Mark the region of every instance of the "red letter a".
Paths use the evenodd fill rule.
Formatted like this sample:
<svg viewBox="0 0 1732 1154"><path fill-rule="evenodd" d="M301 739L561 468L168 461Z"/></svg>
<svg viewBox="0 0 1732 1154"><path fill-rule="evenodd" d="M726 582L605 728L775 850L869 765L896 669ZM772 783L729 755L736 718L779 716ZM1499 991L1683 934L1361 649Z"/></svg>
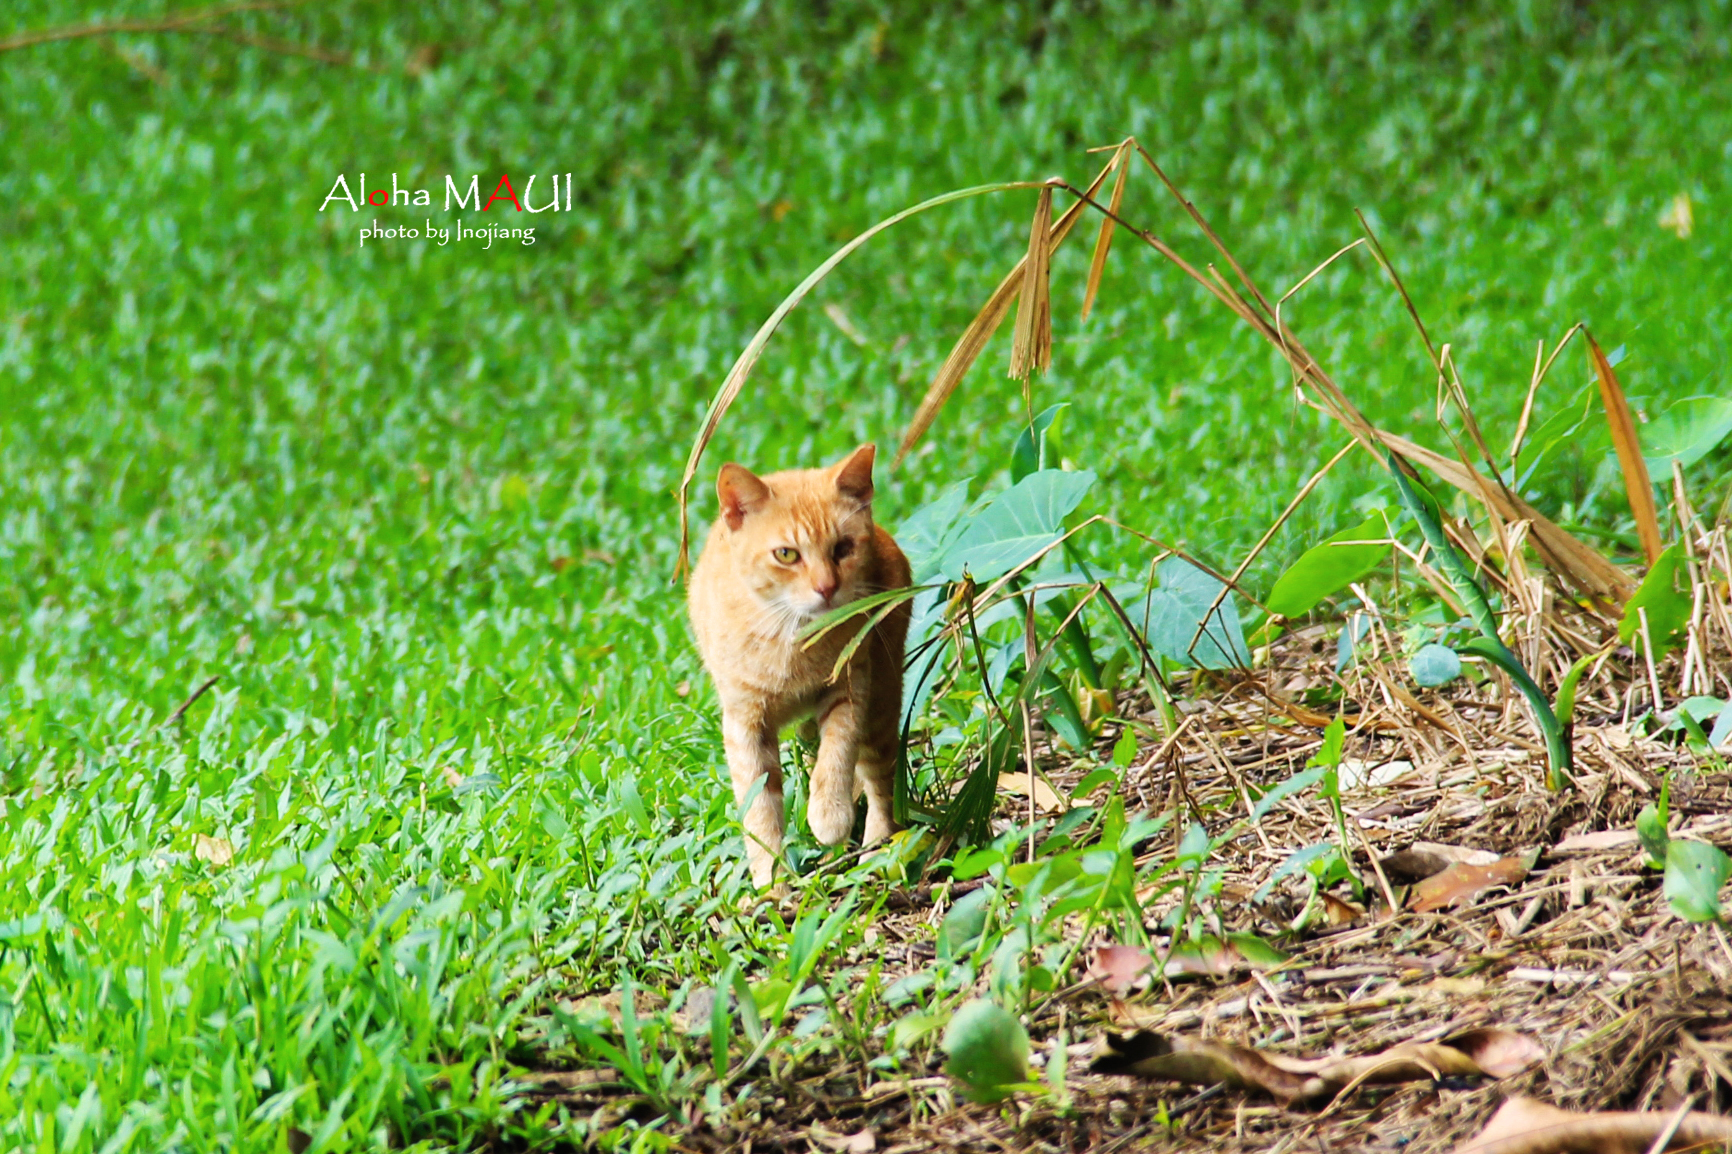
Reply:
<svg viewBox="0 0 1732 1154"><path fill-rule="evenodd" d="M496 200L507 200L514 205L519 212L524 211L516 196L514 189L509 180L509 174L502 174L501 179L493 194L481 211L488 211ZM504 194L500 193L499 189L505 189Z"/></svg>

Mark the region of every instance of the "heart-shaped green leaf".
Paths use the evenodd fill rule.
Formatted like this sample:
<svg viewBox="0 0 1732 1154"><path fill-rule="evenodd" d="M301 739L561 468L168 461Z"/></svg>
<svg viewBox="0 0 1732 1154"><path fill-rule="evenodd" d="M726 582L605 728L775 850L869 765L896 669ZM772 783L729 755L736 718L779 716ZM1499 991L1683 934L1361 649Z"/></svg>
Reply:
<svg viewBox="0 0 1732 1154"><path fill-rule="evenodd" d="M964 1096L976 1102L996 1102L1008 1097L1020 1085L1030 1081L1028 1065L1029 1044L1025 1030L1015 1016L996 1003L983 999L975 999L965 1004L955 1015L945 1033L943 1046L948 1058L944 1071L961 1083Z"/></svg>

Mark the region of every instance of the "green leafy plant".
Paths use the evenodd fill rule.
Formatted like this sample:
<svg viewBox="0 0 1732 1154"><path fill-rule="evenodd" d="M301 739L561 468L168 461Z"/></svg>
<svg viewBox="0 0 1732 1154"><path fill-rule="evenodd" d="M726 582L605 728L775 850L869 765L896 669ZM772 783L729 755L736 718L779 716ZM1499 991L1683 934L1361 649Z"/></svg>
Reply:
<svg viewBox="0 0 1732 1154"><path fill-rule="evenodd" d="M1328 597L1340 592L1374 572L1390 554L1387 525L1381 515L1372 515L1358 524L1339 531L1306 551L1283 572L1272 587L1265 604L1270 615L1292 618L1305 614Z"/></svg>
<svg viewBox="0 0 1732 1154"><path fill-rule="evenodd" d="M1671 907L1678 916L1692 923L1712 922L1724 924L1725 920L1720 893L1732 871L1732 859L1717 847L1704 842L1688 839L1671 839L1666 847L1664 885L1664 892Z"/></svg>
<svg viewBox="0 0 1732 1154"><path fill-rule="evenodd" d="M1386 455L1387 468L1397 485L1403 505L1414 518L1438 563L1480 635L1461 646L1463 651L1486 658L1504 671L1526 700L1546 741L1549 762L1548 783L1554 789L1564 788L1572 782L1572 753L1567 730L1532 677L1501 639L1494 614L1485 595L1460 554L1444 532L1436 513L1437 502L1391 453Z"/></svg>

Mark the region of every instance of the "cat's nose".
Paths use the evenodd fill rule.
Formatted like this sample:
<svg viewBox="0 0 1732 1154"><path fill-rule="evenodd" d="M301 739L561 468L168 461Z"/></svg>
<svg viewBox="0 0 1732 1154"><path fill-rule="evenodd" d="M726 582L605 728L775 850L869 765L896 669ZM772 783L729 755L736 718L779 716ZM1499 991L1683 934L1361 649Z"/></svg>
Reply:
<svg viewBox="0 0 1732 1154"><path fill-rule="evenodd" d="M813 585L814 592L825 602L829 602L838 589L839 581L836 574L830 573L814 580Z"/></svg>

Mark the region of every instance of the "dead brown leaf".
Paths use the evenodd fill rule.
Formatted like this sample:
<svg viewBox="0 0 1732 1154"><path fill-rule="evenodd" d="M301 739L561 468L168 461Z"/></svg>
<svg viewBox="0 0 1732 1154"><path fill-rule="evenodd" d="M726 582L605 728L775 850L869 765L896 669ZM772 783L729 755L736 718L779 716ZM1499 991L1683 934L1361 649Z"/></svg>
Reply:
<svg viewBox="0 0 1732 1154"><path fill-rule="evenodd" d="M1506 1100L1481 1133L1466 1144L1455 1147L1455 1154L1644 1154L1674 1121L1674 1112L1637 1112L1573 1113L1530 1098L1518 1097ZM1669 1151L1696 1148L1732 1141L1732 1120L1702 1113L1685 1115L1664 1148Z"/></svg>
<svg viewBox="0 0 1732 1154"><path fill-rule="evenodd" d="M1467 847L1422 841L1386 857L1379 864L1395 884L1413 884L1444 871L1452 864L1489 865L1499 860L1499 855L1490 851L1472 849Z"/></svg>
<svg viewBox="0 0 1732 1154"><path fill-rule="evenodd" d="M875 1132L869 1127L851 1135L846 1135L815 1125L808 1127L808 1135L819 1144L839 1154L872 1154L878 1148Z"/></svg>
<svg viewBox="0 0 1732 1154"><path fill-rule="evenodd" d="M1529 869L1528 861L1521 857L1505 857L1485 866L1457 862L1441 872L1426 878L1414 887L1408 903L1409 910L1427 912L1464 904L1485 890L1497 886L1515 886L1525 878Z"/></svg>
<svg viewBox="0 0 1732 1154"><path fill-rule="evenodd" d="M1149 986L1155 959L1142 950L1131 946L1110 944L1093 946L1088 957L1087 970L1089 978L1098 982L1115 996L1122 997L1133 990Z"/></svg>
<svg viewBox="0 0 1732 1154"><path fill-rule="evenodd" d="M1141 1031L1128 1037L1108 1033L1090 1070L1097 1073L1131 1074L1197 1085L1226 1084L1229 1088L1259 1091L1286 1104L1331 1095L1355 1086L1474 1076L1507 1077L1543 1060L1544 1052L1533 1039L1513 1031L1477 1030L1440 1043L1404 1043L1377 1054L1341 1058L1299 1059L1233 1045Z"/></svg>
<svg viewBox="0 0 1732 1154"><path fill-rule="evenodd" d="M1320 893L1318 897L1324 914L1324 924L1331 927L1350 925L1364 916L1364 911L1340 898L1328 893Z"/></svg>
<svg viewBox="0 0 1732 1154"><path fill-rule="evenodd" d="M1608 428L1621 468L1629 503L1647 562L1651 565L1658 559L1663 547L1651 480L1633 419L1624 393L1610 363L1591 334L1584 332L1591 364L1597 376Z"/></svg>
<svg viewBox="0 0 1732 1154"><path fill-rule="evenodd" d="M1037 808L1044 812L1062 811L1070 808L1047 783L1038 776L1023 772L1002 773L999 778L999 790L1003 792L1026 798L1032 793Z"/></svg>

